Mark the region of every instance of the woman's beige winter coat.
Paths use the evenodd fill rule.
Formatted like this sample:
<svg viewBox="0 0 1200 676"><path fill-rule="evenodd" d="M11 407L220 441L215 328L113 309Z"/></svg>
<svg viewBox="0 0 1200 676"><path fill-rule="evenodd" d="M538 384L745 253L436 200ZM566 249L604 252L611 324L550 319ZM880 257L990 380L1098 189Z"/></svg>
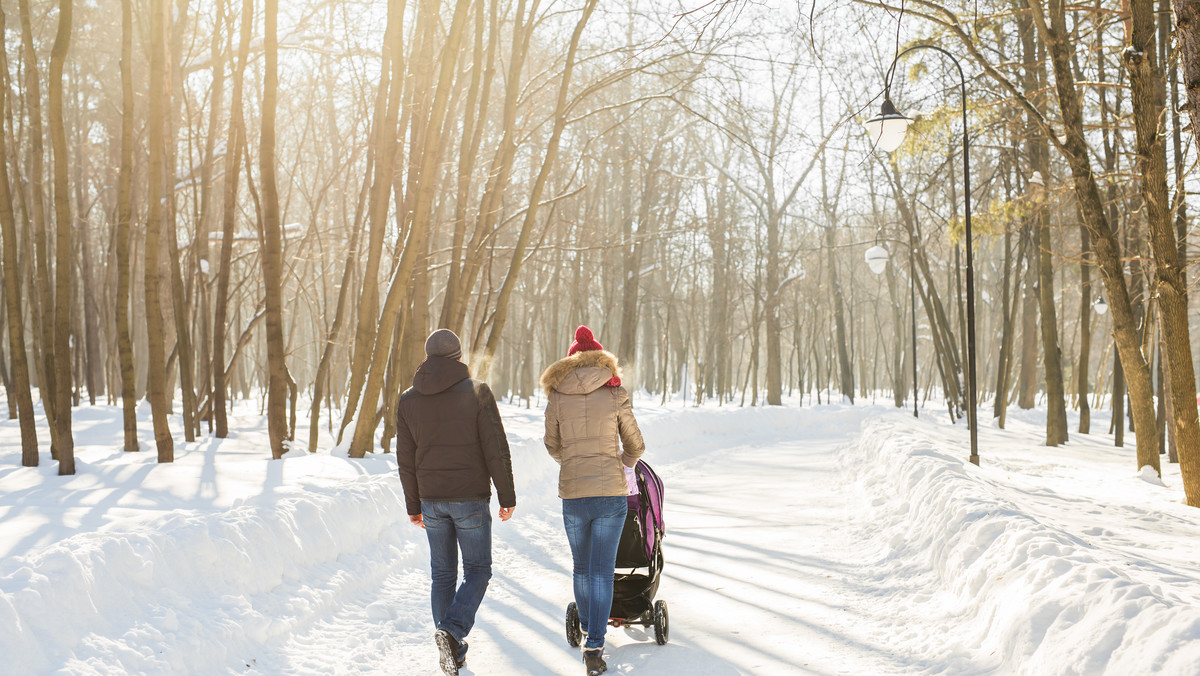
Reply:
<svg viewBox="0 0 1200 676"><path fill-rule="evenodd" d="M616 357L607 351L592 350L580 352L552 364L542 375L540 381L548 397L545 419L545 445L550 455L560 464L559 497L563 499L605 496L623 496L627 494L623 465L633 467L646 448L634 416L628 392L622 387L607 387L606 383L619 373Z"/></svg>

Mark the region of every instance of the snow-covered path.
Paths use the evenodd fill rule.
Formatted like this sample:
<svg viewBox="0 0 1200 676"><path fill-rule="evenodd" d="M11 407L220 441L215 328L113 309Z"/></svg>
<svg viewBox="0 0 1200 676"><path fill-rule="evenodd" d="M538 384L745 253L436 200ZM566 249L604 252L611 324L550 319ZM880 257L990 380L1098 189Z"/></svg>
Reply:
<svg viewBox="0 0 1200 676"><path fill-rule="evenodd" d="M697 674L886 673L885 664L851 636L848 627L856 620L847 608L845 548L833 530L846 518L845 494L839 494L835 449L841 439L723 449L660 468L667 480L668 536L664 543L667 561L658 597L668 602L672 618L670 643L658 647L650 630L639 627L610 629L608 643L610 671L620 674ZM496 578L480 615L472 648L479 674L568 674L581 671L578 650L567 647L562 630L564 605L570 600L569 556L557 514L545 509L512 529L500 529ZM382 673L433 674L429 637L420 634L415 645L404 645L387 656Z"/></svg>
<svg viewBox="0 0 1200 676"><path fill-rule="evenodd" d="M801 674L900 673L903 669L857 636L866 629L861 611L866 599L845 581L854 579L844 527L849 512L837 453L856 433L853 425L822 437L728 447L717 443L694 454L678 448L667 458L689 457L655 465L667 483L667 562L658 596L669 604L672 619L670 643L658 647L649 628L610 628L607 647L611 674ZM562 630L565 605L570 600L569 555L556 502L541 495L529 511L519 502L518 519L493 525L495 544L494 578L472 634L467 674L570 674L582 671L578 650L567 646ZM257 658L244 673L278 674L301 671L373 674L438 675L429 620L410 615L380 624L371 619L389 618L394 609L424 609L428 570L422 560L391 570L378 584L378 593L347 599L335 617L285 641L278 649ZM388 568L382 556L377 570Z"/></svg>
<svg viewBox="0 0 1200 676"><path fill-rule="evenodd" d="M662 647L645 628L610 629L608 649L611 674L707 674L1081 674L1195 676L1200 673L1200 531L1195 510L1180 504L1178 466L1164 465L1164 482L1147 481L1131 468L1132 448L1112 449L1102 437L1077 435L1062 449L1042 448L1037 414L1011 416L1008 430L982 428L983 468L964 464L965 429L881 407L663 408L642 405L637 412L649 446L647 458L666 482L666 567L658 596L671 606L671 641ZM231 438L180 445L173 465L156 465L152 453L121 454L119 409L96 407L86 412L93 424L77 448L78 476L57 478L51 465L20 469L16 423L0 421L0 612L0 652L18 674L315 674L436 676L425 538L405 517L393 457L385 455L354 461L327 452L270 462L263 455L265 428L257 412L244 411ZM504 407L517 478L518 509L512 522L494 522L494 577L472 633L467 675L579 674L583 667L563 636L564 607L570 599L570 559L555 491L556 467L542 448L540 410Z"/></svg>

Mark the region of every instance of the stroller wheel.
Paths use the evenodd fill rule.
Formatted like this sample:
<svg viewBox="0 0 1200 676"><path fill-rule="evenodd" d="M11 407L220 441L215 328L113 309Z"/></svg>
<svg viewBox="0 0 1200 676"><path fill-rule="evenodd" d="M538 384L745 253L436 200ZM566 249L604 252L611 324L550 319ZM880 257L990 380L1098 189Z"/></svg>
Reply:
<svg viewBox="0 0 1200 676"><path fill-rule="evenodd" d="M669 641L669 616L666 601L659 600L655 603L654 610L654 623L655 637L657 644L664 645Z"/></svg>
<svg viewBox="0 0 1200 676"><path fill-rule="evenodd" d="M582 641L582 632L576 603L572 602L567 605L565 624L567 643L572 647L578 647Z"/></svg>

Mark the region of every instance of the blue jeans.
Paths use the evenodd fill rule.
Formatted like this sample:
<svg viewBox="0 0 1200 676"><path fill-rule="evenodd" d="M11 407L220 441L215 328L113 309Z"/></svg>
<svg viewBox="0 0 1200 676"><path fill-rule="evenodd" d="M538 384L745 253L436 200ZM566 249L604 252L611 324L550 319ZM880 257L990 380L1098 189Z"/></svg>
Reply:
<svg viewBox="0 0 1200 676"><path fill-rule="evenodd" d="M626 495L563 499L563 519L573 558L573 580L574 594L582 628L587 637L585 649L603 648L612 602L616 554L628 507Z"/></svg>
<svg viewBox="0 0 1200 676"><path fill-rule="evenodd" d="M459 658L465 657L465 638L473 627L475 616L485 594L491 575L491 520L488 501L460 502L432 502L422 501L421 505L426 534L430 545L431 579L431 605L435 626L448 632L460 643ZM458 578L458 553L461 548L463 565L463 583L456 589Z"/></svg>

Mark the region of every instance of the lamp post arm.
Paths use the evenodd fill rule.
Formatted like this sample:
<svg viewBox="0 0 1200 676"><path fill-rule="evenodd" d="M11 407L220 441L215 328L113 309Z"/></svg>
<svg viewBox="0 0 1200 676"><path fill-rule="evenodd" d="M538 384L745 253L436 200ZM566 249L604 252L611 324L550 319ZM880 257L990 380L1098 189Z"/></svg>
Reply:
<svg viewBox="0 0 1200 676"><path fill-rule="evenodd" d="M965 111L965 76L958 60L954 57L952 53L938 46L925 44L919 44L907 48L897 54L888 70L888 80L885 84L885 87L890 89L891 77L897 64L902 57L909 53L923 49L928 49L936 51L944 55L950 59L959 73Z"/></svg>

